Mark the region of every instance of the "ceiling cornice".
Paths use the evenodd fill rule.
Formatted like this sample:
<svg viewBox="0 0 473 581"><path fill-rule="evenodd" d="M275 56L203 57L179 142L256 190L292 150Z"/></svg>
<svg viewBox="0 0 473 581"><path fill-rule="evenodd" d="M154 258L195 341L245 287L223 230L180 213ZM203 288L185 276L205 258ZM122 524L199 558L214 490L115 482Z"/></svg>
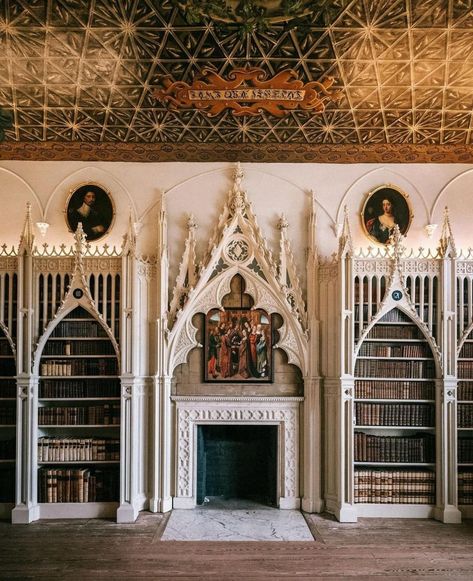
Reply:
<svg viewBox="0 0 473 581"><path fill-rule="evenodd" d="M179 144L161 143L144 144L128 143L108 143L5 142L0 144L0 160L58 161L189 162L227 161L293 163L473 163L473 145L415 145L411 144L339 145L287 144L283 145L267 144L224 144L220 143L204 144L183 143Z"/></svg>

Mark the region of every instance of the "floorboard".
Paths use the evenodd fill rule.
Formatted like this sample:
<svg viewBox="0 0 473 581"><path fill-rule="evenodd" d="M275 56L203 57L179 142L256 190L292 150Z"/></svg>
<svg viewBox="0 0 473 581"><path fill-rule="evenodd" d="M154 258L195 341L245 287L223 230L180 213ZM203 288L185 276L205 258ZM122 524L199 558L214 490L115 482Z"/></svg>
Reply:
<svg viewBox="0 0 473 581"><path fill-rule="evenodd" d="M42 521L28 525L12 525L0 522L0 579L181 579L250 580L273 579L364 579L402 580L412 578L417 581L437 579L468 580L473 579L473 520L459 525L446 525L432 520L361 519L356 524L340 524L329 515L305 515L309 525L316 538L315 542L184 542L160 541L168 517L143 512L135 524L124 525L105 520L63 521Z"/></svg>

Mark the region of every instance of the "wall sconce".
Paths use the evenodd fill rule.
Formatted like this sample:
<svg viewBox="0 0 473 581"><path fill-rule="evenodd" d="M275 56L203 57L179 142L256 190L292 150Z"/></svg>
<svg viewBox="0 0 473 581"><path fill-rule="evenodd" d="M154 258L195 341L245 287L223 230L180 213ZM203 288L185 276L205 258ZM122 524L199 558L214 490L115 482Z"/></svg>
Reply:
<svg viewBox="0 0 473 581"><path fill-rule="evenodd" d="M427 224L424 228L425 231L429 239L432 238L432 237L438 226L437 224Z"/></svg>
<svg viewBox="0 0 473 581"><path fill-rule="evenodd" d="M133 227L134 231L136 237L138 237L143 227L143 223L140 221L136 221L133 223Z"/></svg>
<svg viewBox="0 0 473 581"><path fill-rule="evenodd" d="M43 238L45 237L50 224L46 222L36 222L36 226L40 232L40 233Z"/></svg>

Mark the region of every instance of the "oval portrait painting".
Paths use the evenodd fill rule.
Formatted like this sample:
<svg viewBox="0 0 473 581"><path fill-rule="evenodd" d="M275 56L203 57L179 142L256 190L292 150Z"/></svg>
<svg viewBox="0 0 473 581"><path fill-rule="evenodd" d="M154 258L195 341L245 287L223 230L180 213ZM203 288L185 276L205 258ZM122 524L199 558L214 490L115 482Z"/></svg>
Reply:
<svg viewBox="0 0 473 581"><path fill-rule="evenodd" d="M394 228L397 223L402 235L406 235L412 220L412 213L410 204L408 200L408 196L393 186L389 186L383 185L369 192L361 214L363 228L367 236L376 243L385 245L390 243L390 239L394 232Z"/></svg>
<svg viewBox="0 0 473 581"><path fill-rule="evenodd" d="M66 206L66 219L69 230L75 232L80 221L88 242L90 242L98 240L107 234L111 228L114 217L114 209L112 199L109 193L100 185L93 183L83 184L72 190L68 199Z"/></svg>

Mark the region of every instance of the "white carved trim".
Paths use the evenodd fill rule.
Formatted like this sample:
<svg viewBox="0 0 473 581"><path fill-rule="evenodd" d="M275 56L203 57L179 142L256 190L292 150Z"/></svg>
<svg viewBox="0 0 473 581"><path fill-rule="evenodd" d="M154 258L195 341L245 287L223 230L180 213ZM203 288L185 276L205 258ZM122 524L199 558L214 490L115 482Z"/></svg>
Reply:
<svg viewBox="0 0 473 581"><path fill-rule="evenodd" d="M242 398L180 397L171 397L176 406L177 470L177 488L174 503L175 507L191 507L195 505L196 499L197 450L196 431L197 424L244 425L275 425L279 426L278 443L278 495L280 504L297 508L299 504L299 408L303 398L264 398L252 397Z"/></svg>
<svg viewBox="0 0 473 581"><path fill-rule="evenodd" d="M197 313L205 313L214 308L222 309L222 298L230 292L230 281L238 273L245 279L247 293L254 298L254 308L260 308L269 313L279 313L288 329L282 336L278 346L287 351L290 361L298 366L305 376L308 368L308 344L305 326L306 315L301 296L292 304L286 299L287 295L299 292L298 279L288 241L285 250L286 262L291 265L292 289L286 289L278 279L276 264L259 227L246 193L241 189L242 171L238 164L234 176L234 181L213 236L210 241L208 253L199 270L194 288L190 289L183 307L177 311L166 341L166 374L172 375L177 365L184 362L187 355L192 348L198 346L195 328L187 323ZM229 245L243 242L247 245L232 257ZM176 288L175 293L180 294L180 289ZM182 279L178 284L182 285Z"/></svg>

